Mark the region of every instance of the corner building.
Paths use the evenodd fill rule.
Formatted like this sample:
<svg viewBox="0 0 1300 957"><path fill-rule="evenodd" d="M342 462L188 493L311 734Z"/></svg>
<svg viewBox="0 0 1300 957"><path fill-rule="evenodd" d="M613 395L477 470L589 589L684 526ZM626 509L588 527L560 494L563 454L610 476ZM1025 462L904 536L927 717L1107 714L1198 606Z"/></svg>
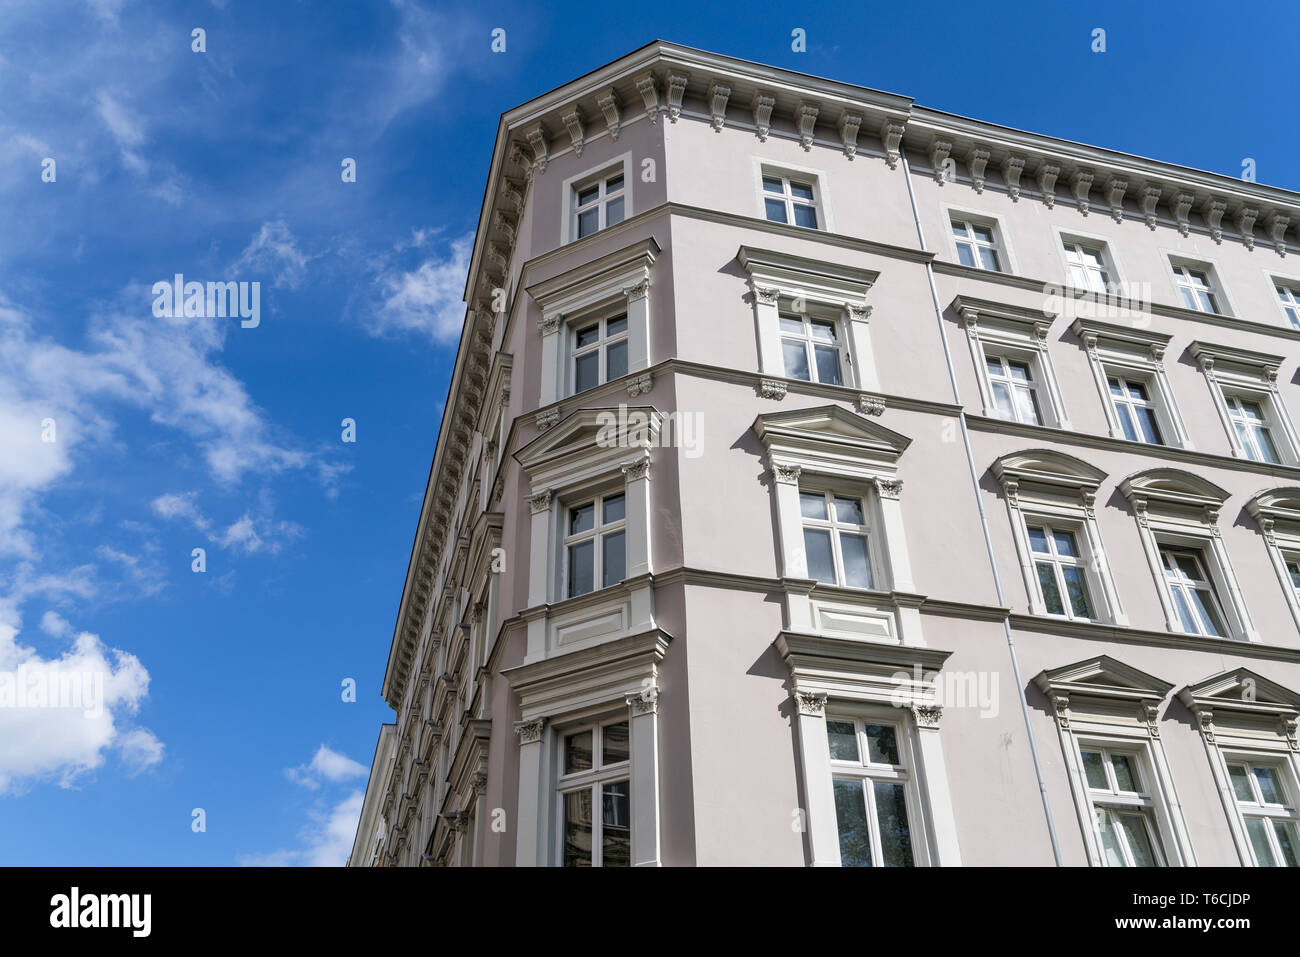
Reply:
<svg viewBox="0 0 1300 957"><path fill-rule="evenodd" d="M1291 192L924 109L907 98L657 42L504 114L500 122L466 288L466 316L382 689L397 718L381 732L352 865L849 865L1296 866L1300 791L1300 440L1294 424L1300 327L1300 201Z"/></svg>

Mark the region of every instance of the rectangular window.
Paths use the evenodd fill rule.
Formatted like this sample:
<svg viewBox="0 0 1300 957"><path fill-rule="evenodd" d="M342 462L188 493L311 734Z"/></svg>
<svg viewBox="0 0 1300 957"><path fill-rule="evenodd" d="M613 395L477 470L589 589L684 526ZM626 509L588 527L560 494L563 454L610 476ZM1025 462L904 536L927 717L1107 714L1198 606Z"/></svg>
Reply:
<svg viewBox="0 0 1300 957"><path fill-rule="evenodd" d="M622 221L625 217L624 173L620 164L617 173L605 175L593 182L573 187L572 202L573 236L577 238L583 238Z"/></svg>
<svg viewBox="0 0 1300 957"><path fill-rule="evenodd" d="M1273 439L1264 405L1259 401L1225 392L1224 397L1231 423L1247 458L1253 461L1277 464L1281 461Z"/></svg>
<svg viewBox="0 0 1300 957"><path fill-rule="evenodd" d="M959 261L964 265L991 271L1001 271L999 252L993 226L953 218L950 222Z"/></svg>
<svg viewBox="0 0 1300 957"><path fill-rule="evenodd" d="M1160 445L1163 441L1157 419L1157 406L1150 396L1148 384L1121 374L1111 374L1107 377L1113 407L1124 435L1127 440Z"/></svg>
<svg viewBox="0 0 1300 957"><path fill-rule="evenodd" d="M561 765L558 786L562 824L561 861L565 867L631 866L631 814L629 721L623 720L587 727L564 735L560 756Z"/></svg>
<svg viewBox="0 0 1300 957"><path fill-rule="evenodd" d="M1300 601L1300 556L1292 555L1284 555L1285 565L1292 589L1296 594L1297 600Z"/></svg>
<svg viewBox="0 0 1300 957"><path fill-rule="evenodd" d="M578 326L572 331L571 374L574 395L627 374L629 341L627 315L622 314Z"/></svg>
<svg viewBox="0 0 1300 957"><path fill-rule="evenodd" d="M1042 424L1042 417L1035 378L1031 364L1027 361L998 355L986 354L985 361L995 413L999 418L1030 424Z"/></svg>
<svg viewBox="0 0 1300 957"><path fill-rule="evenodd" d="M832 320L813 318L783 312L780 316L780 332L785 374L788 378L838 385L842 384L840 357L840 346L837 324Z"/></svg>
<svg viewBox="0 0 1300 957"><path fill-rule="evenodd" d="M800 501L805 549L809 577L821 582L859 588L873 588L873 576L869 548L869 529L862 499L837 495L831 492L800 490Z"/></svg>
<svg viewBox="0 0 1300 957"><path fill-rule="evenodd" d="M836 719L829 716L826 720L842 866L880 866L911 867L914 863L912 827L907 790L911 779L900 740L901 728L895 725L845 717Z"/></svg>
<svg viewBox="0 0 1300 957"><path fill-rule="evenodd" d="M1184 304L1188 308L1198 311L1216 314L1220 312L1215 291L1208 272L1180 264L1174 264L1173 268L1176 282Z"/></svg>
<svg viewBox="0 0 1300 957"><path fill-rule="evenodd" d="M617 584L625 578L626 550L626 514L624 493L618 493L597 498L568 509L565 542L566 556L567 597L574 597Z"/></svg>
<svg viewBox="0 0 1300 957"><path fill-rule="evenodd" d="M1300 867L1300 836L1297 832L1297 810L1283 768L1277 765L1258 763L1254 761L1228 759L1228 769L1237 809L1247 836L1256 866L1268 867L1279 866Z"/></svg>
<svg viewBox="0 0 1300 957"><path fill-rule="evenodd" d="M1274 286L1284 313L1289 323L1293 328L1300 329L1300 288L1279 283Z"/></svg>
<svg viewBox="0 0 1300 957"><path fill-rule="evenodd" d="M1070 282L1074 287L1102 294L1108 291L1110 280L1103 249L1070 239L1063 239L1063 243Z"/></svg>
<svg viewBox="0 0 1300 957"><path fill-rule="evenodd" d="M1093 824L1105 865L1117 867L1141 867L1164 866L1165 862L1159 834L1154 818L1155 801L1145 787L1143 763L1137 754L1120 752L1101 747L1083 746L1080 751L1093 817Z"/></svg>
<svg viewBox="0 0 1300 957"><path fill-rule="evenodd" d="M813 229L819 229L819 222L816 185L813 176L785 175L778 172L765 170L762 176L763 199L765 216L769 221L795 225Z"/></svg>
<svg viewBox="0 0 1300 957"><path fill-rule="evenodd" d="M1047 613L1078 619L1091 620L1095 617L1087 579L1087 562L1080 552L1074 531L1032 521L1026 524L1029 542L1043 605Z"/></svg>
<svg viewBox="0 0 1300 957"><path fill-rule="evenodd" d="M1222 607L1213 581L1207 570L1203 553L1193 549L1165 546L1161 546L1159 552L1168 591L1183 632L1216 637L1226 637Z"/></svg>

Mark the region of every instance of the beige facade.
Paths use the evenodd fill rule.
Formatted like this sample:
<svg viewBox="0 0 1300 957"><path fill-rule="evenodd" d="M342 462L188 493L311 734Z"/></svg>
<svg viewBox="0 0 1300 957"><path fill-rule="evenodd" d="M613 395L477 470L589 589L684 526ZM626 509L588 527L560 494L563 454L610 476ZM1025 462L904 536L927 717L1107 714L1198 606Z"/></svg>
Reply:
<svg viewBox="0 0 1300 957"><path fill-rule="evenodd" d="M1144 865L1247 865L1294 862L1300 781L1296 729L1300 700L1300 442L1295 427L1300 309L1300 199L1285 191L935 112L900 97L656 42L502 117L467 286L467 315L384 680L396 725L381 737L351 864L397 865Z"/></svg>

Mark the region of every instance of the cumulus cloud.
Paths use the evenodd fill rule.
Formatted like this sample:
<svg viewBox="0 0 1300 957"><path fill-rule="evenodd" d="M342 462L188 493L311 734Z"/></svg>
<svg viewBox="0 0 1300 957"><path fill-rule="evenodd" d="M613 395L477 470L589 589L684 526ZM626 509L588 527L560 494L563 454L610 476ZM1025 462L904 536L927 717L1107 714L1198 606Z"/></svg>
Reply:
<svg viewBox="0 0 1300 957"><path fill-rule="evenodd" d="M292 781L314 791L333 788L333 794L322 793L307 810L307 820L298 835L301 847L241 855L238 860L240 866L344 866L351 851L364 800L364 790L352 788L341 798L337 796L337 787L368 775L368 769L346 755L321 744L308 763L287 769L284 774Z"/></svg>
<svg viewBox="0 0 1300 957"><path fill-rule="evenodd" d="M451 241L445 255L426 258L412 270L386 269L377 277L381 304L368 319L367 326L373 334L417 333L437 343L455 342L460 334L465 314L464 290L474 238L471 233ZM425 246L427 237L419 233L417 247Z"/></svg>
<svg viewBox="0 0 1300 957"><path fill-rule="evenodd" d="M356 761L322 743L309 763L293 768L286 769L286 776L294 782L314 790L319 789L322 781L337 783L367 775L368 769Z"/></svg>

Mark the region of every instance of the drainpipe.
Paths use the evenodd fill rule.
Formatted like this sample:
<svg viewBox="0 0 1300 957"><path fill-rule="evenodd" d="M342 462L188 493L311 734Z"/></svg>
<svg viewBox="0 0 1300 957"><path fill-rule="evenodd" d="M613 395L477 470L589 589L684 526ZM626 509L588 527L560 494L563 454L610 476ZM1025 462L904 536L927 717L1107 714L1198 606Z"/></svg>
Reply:
<svg viewBox="0 0 1300 957"><path fill-rule="evenodd" d="M954 401L959 406L958 419L968 468L999 605L1006 606L1002 585L981 492L966 419L942 317L942 307L939 300L932 262L927 260L925 267ZM1003 618L1003 626L1021 710L1024 721L1056 866L1061 867L1060 850L1036 743L1030 720L1029 708L1020 671L1013 633L1008 618ZM921 250L927 250L923 229L911 180L911 174L905 150L900 149L903 174L907 187Z"/></svg>

